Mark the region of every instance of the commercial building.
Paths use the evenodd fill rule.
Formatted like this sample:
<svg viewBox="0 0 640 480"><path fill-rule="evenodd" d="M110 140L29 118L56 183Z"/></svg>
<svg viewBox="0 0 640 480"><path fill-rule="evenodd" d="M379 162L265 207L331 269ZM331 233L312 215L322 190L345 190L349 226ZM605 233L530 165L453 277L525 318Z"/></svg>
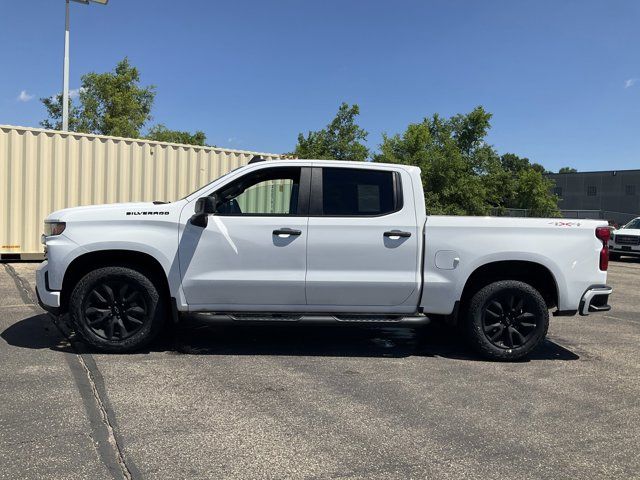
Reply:
<svg viewBox="0 0 640 480"><path fill-rule="evenodd" d="M556 174L548 174L548 177L556 182L552 192L559 197L559 206L564 216L570 218L590 218L605 219L618 224L623 224L640 215L640 170L619 170L617 171L603 171Z"/></svg>

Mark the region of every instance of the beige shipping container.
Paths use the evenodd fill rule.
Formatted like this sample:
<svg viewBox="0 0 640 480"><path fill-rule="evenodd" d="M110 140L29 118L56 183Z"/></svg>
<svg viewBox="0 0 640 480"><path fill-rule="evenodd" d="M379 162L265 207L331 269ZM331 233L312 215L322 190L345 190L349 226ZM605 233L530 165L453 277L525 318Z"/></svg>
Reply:
<svg viewBox="0 0 640 480"><path fill-rule="evenodd" d="M42 246L40 242L44 218L53 211L73 206L108 203L162 200L177 200L235 168L247 164L255 154L268 160L281 158L275 154L186 145L20 127L0 125L0 259L42 259Z"/></svg>

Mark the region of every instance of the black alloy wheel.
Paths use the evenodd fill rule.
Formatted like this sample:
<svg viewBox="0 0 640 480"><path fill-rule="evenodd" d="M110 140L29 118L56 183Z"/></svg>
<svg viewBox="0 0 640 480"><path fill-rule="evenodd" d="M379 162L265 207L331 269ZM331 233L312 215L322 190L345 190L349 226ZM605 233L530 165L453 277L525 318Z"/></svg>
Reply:
<svg viewBox="0 0 640 480"><path fill-rule="evenodd" d="M130 337L139 331L148 319L148 306L144 296L144 292L140 286L126 278L99 283L94 287L86 298L83 308L86 324L91 331L100 337L110 341L117 340L123 340Z"/></svg>
<svg viewBox="0 0 640 480"><path fill-rule="evenodd" d="M490 298L484 308L482 321L483 329L487 339L494 345L500 348L511 349L524 345L535 333L537 325L536 306L526 297L516 291L503 291Z"/></svg>
<svg viewBox="0 0 640 480"><path fill-rule="evenodd" d="M164 329L168 312L168 291L162 288L161 279L141 269L137 269L126 266L105 266L88 272L73 288L69 301L69 316L75 331L81 339L93 347L104 352L127 352L138 351L150 344L159 334Z"/></svg>
<svg viewBox="0 0 640 480"><path fill-rule="evenodd" d="M463 326L472 347L486 358L503 361L512 361L525 357L543 341L547 333L549 324L549 312L547 304L538 290L525 282L514 280L500 280L484 286L471 295L463 308Z"/></svg>

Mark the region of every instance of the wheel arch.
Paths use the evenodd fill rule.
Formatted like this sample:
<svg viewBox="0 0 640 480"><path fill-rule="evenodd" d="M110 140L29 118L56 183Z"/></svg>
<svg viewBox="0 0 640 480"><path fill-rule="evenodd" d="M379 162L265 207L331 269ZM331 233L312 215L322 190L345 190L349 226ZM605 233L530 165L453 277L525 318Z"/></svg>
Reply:
<svg viewBox="0 0 640 480"><path fill-rule="evenodd" d="M66 270L63 278L60 303L61 311L68 312L69 299L75 286L84 275L95 269L108 266L120 266L134 269L146 275L156 286L159 290L161 295L168 299L170 292L167 274L160 261L150 254L138 251L111 249L106 250L98 250L85 253L75 258L69 265Z"/></svg>
<svg viewBox="0 0 640 480"><path fill-rule="evenodd" d="M491 283L502 280L512 280L521 281L530 285L539 291L549 308L557 307L559 303L559 288L557 280L549 268L538 262L523 260L500 260L486 263L476 268L467 279L461 293L460 302L463 306L476 291Z"/></svg>

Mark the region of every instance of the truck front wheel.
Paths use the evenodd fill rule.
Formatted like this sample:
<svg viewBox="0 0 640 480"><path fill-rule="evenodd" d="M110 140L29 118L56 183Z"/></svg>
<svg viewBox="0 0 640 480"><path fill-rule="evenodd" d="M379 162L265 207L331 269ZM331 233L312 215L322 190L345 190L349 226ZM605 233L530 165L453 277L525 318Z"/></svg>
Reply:
<svg viewBox="0 0 640 480"><path fill-rule="evenodd" d="M507 361L519 359L529 354L546 336L549 324L549 313L545 302L540 293L529 284L518 281L506 280L492 283L480 289L471 297L466 314L466 328L471 345L481 354L490 359Z"/></svg>
<svg viewBox="0 0 640 480"><path fill-rule="evenodd" d="M76 332L87 343L99 350L109 352L124 352L138 350L148 345L162 329L166 314L158 290L152 281L139 271L123 267L103 267L89 272L76 285L71 295L69 312L71 320Z"/></svg>

